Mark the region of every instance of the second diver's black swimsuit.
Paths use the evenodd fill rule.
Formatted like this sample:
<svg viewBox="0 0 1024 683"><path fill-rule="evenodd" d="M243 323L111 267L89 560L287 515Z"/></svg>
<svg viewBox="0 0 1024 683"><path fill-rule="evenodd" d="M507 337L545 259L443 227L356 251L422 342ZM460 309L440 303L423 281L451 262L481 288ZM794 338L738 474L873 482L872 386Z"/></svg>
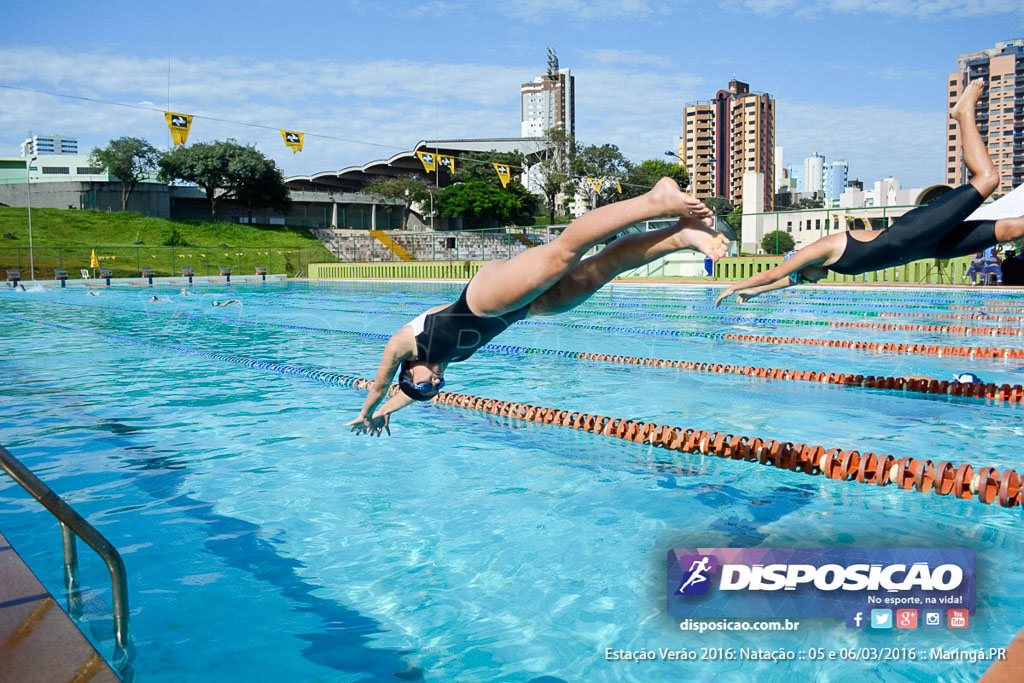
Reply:
<svg viewBox="0 0 1024 683"><path fill-rule="evenodd" d="M926 258L951 258L981 251L996 244L994 220L965 220L983 203L984 198L974 186L968 183L948 192L927 206L917 208L901 216L871 241L860 241L847 234L846 247L839 260L825 267L838 273L854 275L899 265Z"/></svg>
<svg viewBox="0 0 1024 683"><path fill-rule="evenodd" d="M456 302L437 312L425 315L422 330L415 335L417 360L429 363L459 362L468 359L472 354L514 323L525 318L528 311L528 305L499 316L489 317L477 316L469 309L466 298L467 285Z"/></svg>

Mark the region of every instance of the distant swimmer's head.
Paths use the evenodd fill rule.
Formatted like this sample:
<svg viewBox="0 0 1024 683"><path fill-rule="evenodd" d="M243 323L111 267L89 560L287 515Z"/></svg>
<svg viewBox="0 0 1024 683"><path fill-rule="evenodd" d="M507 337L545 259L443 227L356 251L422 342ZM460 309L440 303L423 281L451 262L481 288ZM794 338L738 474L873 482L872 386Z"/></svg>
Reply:
<svg viewBox="0 0 1024 683"><path fill-rule="evenodd" d="M414 361L405 361L402 365L399 376L399 389L407 396L416 401L428 401L434 398L444 386L443 369L439 364L431 364Z"/></svg>
<svg viewBox="0 0 1024 683"><path fill-rule="evenodd" d="M954 381L963 384L970 384L981 383L982 381L977 375L967 372L962 373L956 373L953 375Z"/></svg>
<svg viewBox="0 0 1024 683"><path fill-rule="evenodd" d="M828 269L818 264L808 264L801 269L790 274L789 277L793 284L814 283L822 279L828 275ZM784 261L787 261L794 256L798 251L792 250L785 254Z"/></svg>

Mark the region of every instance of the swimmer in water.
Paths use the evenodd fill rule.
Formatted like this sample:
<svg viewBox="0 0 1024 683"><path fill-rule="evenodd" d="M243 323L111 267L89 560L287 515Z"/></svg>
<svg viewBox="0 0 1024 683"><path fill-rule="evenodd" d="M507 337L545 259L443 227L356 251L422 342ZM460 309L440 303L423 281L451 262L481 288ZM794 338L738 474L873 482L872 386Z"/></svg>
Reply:
<svg viewBox="0 0 1024 683"><path fill-rule="evenodd" d="M416 401L430 401L445 383L445 370L450 363L464 361L510 325L529 316L552 315L573 309L619 274L674 252L687 249L698 251L715 260L724 256L728 240L713 228L713 214L702 202L681 191L673 179L662 178L653 189L641 196L602 206L579 217L551 242L527 250L509 259L488 261L471 280L455 303L433 307L398 330L386 344L373 385L358 416L346 424L357 434L367 433L379 436L385 430L390 436L389 416ZM583 255L633 223L661 216L680 216L678 222L667 228L621 236L608 243L598 254L583 260ZM384 401L397 371L399 391Z"/></svg>
<svg viewBox="0 0 1024 683"><path fill-rule="evenodd" d="M220 301L214 301L210 304L215 307L227 306L236 305L241 305L242 301L235 299L230 300Z"/></svg>
<svg viewBox="0 0 1024 683"><path fill-rule="evenodd" d="M734 293L741 304L764 292L781 289L804 282L817 282L831 271L854 275L899 265L926 258L946 259L982 251L998 243L1017 239L1024 235L1024 217L995 220L966 220L999 185L999 176L976 125L975 106L984 88L984 80L974 79L967 87L951 113L961 131L964 160L973 177L968 183L948 192L927 206L917 208L903 215L882 231L855 230L829 235L797 251L789 253L781 264L728 287L716 299L715 306Z"/></svg>

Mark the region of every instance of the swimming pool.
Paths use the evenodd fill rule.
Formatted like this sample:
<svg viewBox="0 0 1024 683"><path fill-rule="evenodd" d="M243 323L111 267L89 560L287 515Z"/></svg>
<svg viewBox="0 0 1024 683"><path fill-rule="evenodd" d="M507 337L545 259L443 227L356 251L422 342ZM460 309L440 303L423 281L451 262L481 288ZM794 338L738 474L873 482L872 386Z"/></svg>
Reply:
<svg viewBox="0 0 1024 683"><path fill-rule="evenodd" d="M355 437L341 425L356 416L364 394L268 364L372 378L385 336L428 306L456 296L461 285L357 282L231 286L242 307L212 308L210 300L227 298L224 287L198 288L190 298L157 288L167 303L148 304L152 290L115 288L87 298L81 289L0 293L0 338L2 377L0 441L103 532L124 555L128 571L136 680L567 680L780 680L816 676L821 680L975 680L986 662L610 662L604 649L707 647L1002 646L1021 628L1020 509L826 479L450 408L414 405L395 416L391 438ZM883 453L1019 469L1024 405L581 360L550 354L483 351L447 373L449 391L692 428ZM502 345L886 376L976 374L995 384L1024 384L1024 362L727 340L725 334L1022 348L1024 337L826 326L828 320L932 326L955 324L943 315L1024 316L995 304L1024 308L1024 296L992 290L799 288L743 306L711 310L712 288L614 284L572 313L518 324L494 341ZM853 630L834 620L805 620L798 632L686 634L665 612L665 552L675 546L823 546L964 546L978 552L978 608L970 627L953 640L947 630L886 633ZM0 528L54 594L61 592L60 530L56 522L14 484L0 478ZM82 579L87 588L85 631L106 655L112 640L107 572L89 550L80 552ZM956 324L1019 330L1020 321L975 319Z"/></svg>

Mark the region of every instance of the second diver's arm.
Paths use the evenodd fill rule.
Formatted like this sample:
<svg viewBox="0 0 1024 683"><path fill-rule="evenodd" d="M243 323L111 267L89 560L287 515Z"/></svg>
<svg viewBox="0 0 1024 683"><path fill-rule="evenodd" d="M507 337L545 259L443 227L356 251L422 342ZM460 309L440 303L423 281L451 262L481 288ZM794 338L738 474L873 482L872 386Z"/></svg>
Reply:
<svg viewBox="0 0 1024 683"><path fill-rule="evenodd" d="M792 279L788 276L786 276L766 285L746 289L736 290L737 298L740 303L744 303L760 294L765 292L783 289L793 285Z"/></svg>

